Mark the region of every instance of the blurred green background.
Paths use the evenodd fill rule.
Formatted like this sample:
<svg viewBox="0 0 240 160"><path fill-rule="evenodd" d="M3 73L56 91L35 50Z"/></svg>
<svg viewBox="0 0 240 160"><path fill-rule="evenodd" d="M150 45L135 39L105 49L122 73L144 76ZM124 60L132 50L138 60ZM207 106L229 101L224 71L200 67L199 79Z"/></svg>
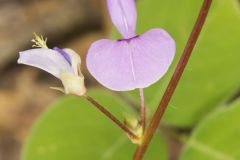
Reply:
<svg viewBox="0 0 240 160"><path fill-rule="evenodd" d="M58 81L46 73L33 68L16 64L18 51L31 48L32 32L38 32L47 37L49 46L67 47L76 50L84 60L89 45L96 40L111 35L112 38L120 38L110 23L104 0L64 0L60 1L54 0L1 0L0 5L0 103L0 160L30 160L64 160L68 159L75 160L86 159L117 160L130 159L136 146L130 143L124 134L106 118L83 99L74 97L66 97L49 89L49 86L61 85ZM239 139L240 133L240 105L239 101L240 71L239 67L240 59L240 0L214 0L208 18L193 54L159 128L145 158L147 160L178 160L240 160L240 143ZM169 73L158 82L145 90L149 119L156 108L179 58L189 35L201 6L202 0L138 0L138 16L137 33L141 34L151 28L163 28L171 34L177 43L177 55ZM137 91L114 93L103 88L90 76L83 61L82 69L86 77L86 84L90 89L89 94L108 107L119 119L123 119L123 115L127 113L138 114L139 100Z"/></svg>

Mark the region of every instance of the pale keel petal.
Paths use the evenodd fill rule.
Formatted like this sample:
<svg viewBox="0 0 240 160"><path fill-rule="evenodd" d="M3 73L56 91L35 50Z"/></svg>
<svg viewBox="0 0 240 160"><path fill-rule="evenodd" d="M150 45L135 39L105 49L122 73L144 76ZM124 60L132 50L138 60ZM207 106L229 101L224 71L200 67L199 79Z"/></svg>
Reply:
<svg viewBox="0 0 240 160"><path fill-rule="evenodd" d="M21 52L20 51L20 56L18 60L19 65L20 64L24 64L39 68L53 75L58 78L60 78L60 72L63 71L71 73L73 73L73 71L70 65L69 64L62 55L53 50L49 49L46 49L41 48L37 49L33 49Z"/></svg>
<svg viewBox="0 0 240 160"><path fill-rule="evenodd" d="M125 39L130 38L135 36L135 32L137 17L136 7L135 0L107 0L107 2L109 13L113 23Z"/></svg>
<svg viewBox="0 0 240 160"><path fill-rule="evenodd" d="M71 60L71 64L72 68L74 71L75 75L80 75L82 74L80 69L81 63L81 59L79 55L80 54L77 54L74 50L67 48L63 49L63 51L67 53L69 56Z"/></svg>

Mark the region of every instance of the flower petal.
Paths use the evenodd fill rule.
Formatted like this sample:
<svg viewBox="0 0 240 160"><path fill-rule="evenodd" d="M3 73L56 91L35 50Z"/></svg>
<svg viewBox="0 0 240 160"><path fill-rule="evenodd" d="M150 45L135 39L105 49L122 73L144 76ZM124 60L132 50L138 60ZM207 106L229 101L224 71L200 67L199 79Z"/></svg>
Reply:
<svg viewBox="0 0 240 160"><path fill-rule="evenodd" d="M71 59L69 55L70 54L68 54L63 50L57 47L55 47L52 49L56 51L63 56L67 62L71 65L72 61L71 63Z"/></svg>
<svg viewBox="0 0 240 160"><path fill-rule="evenodd" d="M137 88L144 88L149 86L159 80L168 70L173 60L175 55L175 51L176 47L175 42L172 38L167 32L162 29L153 29L151 30L132 40L131 40L129 44L131 48L133 57L134 69L136 77L136 84Z"/></svg>
<svg viewBox="0 0 240 160"><path fill-rule="evenodd" d="M86 63L89 70L92 75L104 86L113 90L127 90L134 89L135 85L131 68L131 64L130 57L131 56L128 51L129 47L127 42L121 41L123 42L119 42L115 40L100 40L94 43L93 43L89 50Z"/></svg>
<svg viewBox="0 0 240 160"><path fill-rule="evenodd" d="M81 66L81 60L80 55L75 52L74 50L67 48L63 49L63 51L67 53L70 58L72 64L71 65L73 70L76 76L77 75L81 75L80 64Z"/></svg>
<svg viewBox="0 0 240 160"><path fill-rule="evenodd" d="M20 51L20 56L18 60L19 65L20 64L24 64L36 67L41 69L53 75L58 78L60 78L60 72L65 71L65 72L74 73L71 67L64 57L56 51L50 49L46 49L40 48L38 49L33 49L21 52Z"/></svg>
<svg viewBox="0 0 240 160"><path fill-rule="evenodd" d="M107 0L108 10L109 8L109 13L111 17L113 23L122 35L123 37L127 39L135 36L136 21L137 19L136 7L135 0Z"/></svg>
<svg viewBox="0 0 240 160"><path fill-rule="evenodd" d="M161 78L165 74L173 60L175 53L175 43L168 33L161 29L154 29L147 32L140 36L127 40L101 40L94 43L90 48L87 57L87 66L90 72L101 84L110 89L120 91L131 90L137 88L143 88L147 87L155 82Z"/></svg>

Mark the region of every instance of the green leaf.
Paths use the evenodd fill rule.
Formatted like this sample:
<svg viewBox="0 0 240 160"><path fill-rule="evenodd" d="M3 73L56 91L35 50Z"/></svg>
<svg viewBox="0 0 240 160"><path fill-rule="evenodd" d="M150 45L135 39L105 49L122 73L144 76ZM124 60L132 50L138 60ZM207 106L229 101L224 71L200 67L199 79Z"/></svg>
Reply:
<svg viewBox="0 0 240 160"><path fill-rule="evenodd" d="M240 127L239 123L240 119L240 100L227 107L223 107L212 114L201 123L198 128L195 129L192 136L191 136L184 149L180 159L183 160L236 160L240 159Z"/></svg>
<svg viewBox="0 0 240 160"><path fill-rule="evenodd" d="M131 158L137 145L132 144L125 134L111 121L104 116L83 98L75 97L66 97L59 100L59 101L48 107L47 111L42 115L34 126L24 147L22 154L22 160L81 160L116 160L131 159ZM131 113L130 109L127 104L124 103L114 96L102 90L92 90L90 94L102 104L106 105L118 118L121 118L123 113L126 112ZM158 159L167 160L167 153L165 144L160 134L157 133L146 157L147 160L155 160L157 156Z"/></svg>
<svg viewBox="0 0 240 160"><path fill-rule="evenodd" d="M240 34L239 30L240 22L240 9L238 0L218 0L214 1L205 25L195 48L181 80L165 115L163 121L163 123L181 127L190 127L194 125L204 116L222 103L236 90L240 83L240 69L236 69L240 62L240 49L239 44ZM173 36L176 41L177 47L177 54L174 63L167 75L158 82L145 90L147 105L150 110L155 110L161 98L175 66L183 50L185 44L193 26L203 0L182 0L181 3L173 0L143 0L138 2L138 33L142 33L151 28L161 27L165 29ZM137 91L133 91L126 94L137 104L139 100Z"/></svg>

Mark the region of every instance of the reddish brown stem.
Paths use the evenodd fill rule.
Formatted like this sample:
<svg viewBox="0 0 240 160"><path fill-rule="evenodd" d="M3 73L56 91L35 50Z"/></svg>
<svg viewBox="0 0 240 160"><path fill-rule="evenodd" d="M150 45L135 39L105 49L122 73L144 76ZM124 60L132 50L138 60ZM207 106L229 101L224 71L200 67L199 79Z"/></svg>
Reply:
<svg viewBox="0 0 240 160"><path fill-rule="evenodd" d="M142 143L137 149L134 155L133 159L136 160L141 160L143 157L154 134L166 109L176 88L179 81L181 77L189 59L199 36L209 11L212 1L213 0L204 0L203 4L201 9L197 20L190 36L180 59L173 75L162 98L160 103L156 111L153 116L149 125L145 133Z"/></svg>
<svg viewBox="0 0 240 160"><path fill-rule="evenodd" d="M146 110L145 103L144 94L144 90L143 89L139 89L140 101L140 123L143 129L143 133L145 131L146 119Z"/></svg>
<svg viewBox="0 0 240 160"><path fill-rule="evenodd" d="M131 131L120 121L110 112L103 106L100 104L95 100L91 97L87 95L85 95L85 98L92 104L100 111L106 116L110 119L118 126L133 139L136 140L137 140L140 138L137 136Z"/></svg>

